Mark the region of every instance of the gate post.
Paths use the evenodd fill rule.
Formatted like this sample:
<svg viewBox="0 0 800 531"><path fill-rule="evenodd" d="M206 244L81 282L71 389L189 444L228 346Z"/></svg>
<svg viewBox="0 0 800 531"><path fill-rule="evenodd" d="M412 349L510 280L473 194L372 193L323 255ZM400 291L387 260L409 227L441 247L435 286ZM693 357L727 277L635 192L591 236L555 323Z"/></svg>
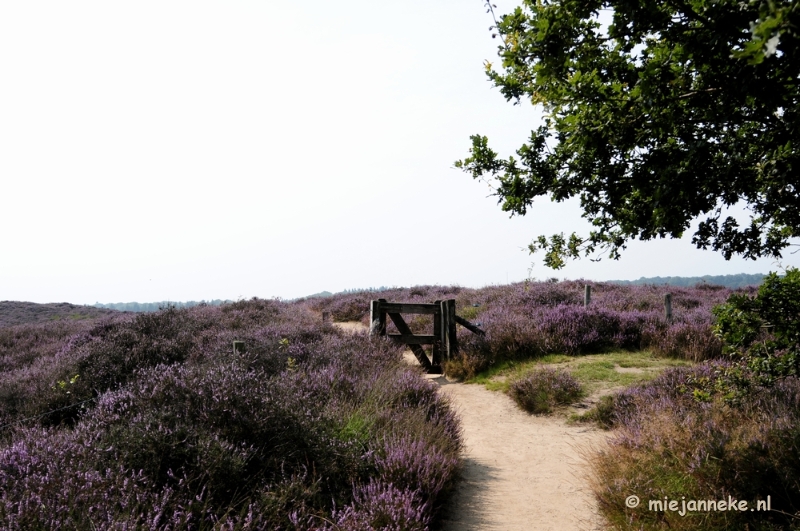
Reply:
<svg viewBox="0 0 800 531"><path fill-rule="evenodd" d="M456 330L456 314L455 299L450 299L442 302L442 311L443 315L442 328L442 332L446 339L446 348L445 346L446 359L449 360L457 353L458 349Z"/></svg>
<svg viewBox="0 0 800 531"><path fill-rule="evenodd" d="M385 299L380 299L376 300L372 300L370 307L370 327L369 336L386 336L386 312L381 307L381 302L385 302Z"/></svg>
<svg viewBox="0 0 800 531"><path fill-rule="evenodd" d="M434 303L438 311L433 316L433 330L434 342L432 348L432 366L440 366L442 361L442 351L445 344L442 340L442 301L436 300Z"/></svg>

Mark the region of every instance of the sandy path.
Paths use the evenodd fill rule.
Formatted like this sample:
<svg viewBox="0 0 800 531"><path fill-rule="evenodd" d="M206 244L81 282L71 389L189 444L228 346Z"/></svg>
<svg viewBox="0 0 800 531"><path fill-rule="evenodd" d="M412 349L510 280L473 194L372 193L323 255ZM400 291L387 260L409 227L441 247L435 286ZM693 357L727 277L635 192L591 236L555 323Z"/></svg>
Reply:
<svg viewBox="0 0 800 531"><path fill-rule="evenodd" d="M607 434L600 430L585 426L570 426L562 417L536 417L523 412L505 394L489 391L479 385L451 383L445 377L430 377L450 399L461 419L465 437L464 467L461 478L442 518L443 531L600 530L604 527L585 479L587 468L583 456L592 448L604 444ZM367 329L360 323L336 323L344 329L361 332ZM409 351L405 356L412 364L417 362Z"/></svg>
<svg viewBox="0 0 800 531"><path fill-rule="evenodd" d="M465 439L465 465L462 479L443 517L445 531L468 530L592 530L604 528L585 480L586 468L582 455L587 449L604 442L606 433L592 428L570 426L560 417L534 417L522 411L504 394L487 390L482 385L450 384L442 377L435 380L442 384L441 392L450 397L462 421Z"/></svg>

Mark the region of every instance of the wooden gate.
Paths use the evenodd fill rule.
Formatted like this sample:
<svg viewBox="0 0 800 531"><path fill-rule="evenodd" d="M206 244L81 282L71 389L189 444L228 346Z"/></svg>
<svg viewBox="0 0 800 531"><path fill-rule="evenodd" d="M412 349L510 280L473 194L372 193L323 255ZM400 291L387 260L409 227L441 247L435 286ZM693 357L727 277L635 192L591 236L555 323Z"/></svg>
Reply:
<svg viewBox="0 0 800 531"><path fill-rule="evenodd" d="M474 333L485 335L484 331L456 314L455 299L436 301L432 304L414 303L395 303L387 302L385 298L371 301L370 314L370 336L386 336L386 318L388 314L400 334L387 334L390 338L408 345L422 366L431 374L442 374L441 364L443 360L450 359L458 350L456 331L456 323L460 324ZM414 335L409 327L402 317L401 313L412 314L433 314L433 335ZM432 351L430 360L421 345L432 344Z"/></svg>

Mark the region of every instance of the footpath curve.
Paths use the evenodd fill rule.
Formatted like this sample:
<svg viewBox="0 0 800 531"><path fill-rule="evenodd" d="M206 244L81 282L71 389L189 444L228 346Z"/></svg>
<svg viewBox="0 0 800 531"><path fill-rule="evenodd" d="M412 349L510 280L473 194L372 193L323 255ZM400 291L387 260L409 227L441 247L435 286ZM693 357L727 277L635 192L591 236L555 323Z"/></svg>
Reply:
<svg viewBox="0 0 800 531"><path fill-rule="evenodd" d="M538 417L522 412L506 394L486 390L482 385L453 383L441 376L426 376L440 386L440 392L450 399L462 422L465 444L462 476L442 516L442 531L597 531L606 529L586 480L588 469L584 456L605 443L609 434L593 427L568 425L562 417ZM334 323L342 329L360 333L366 332L366 327L360 322ZM411 363L418 363L409 350L405 357Z"/></svg>

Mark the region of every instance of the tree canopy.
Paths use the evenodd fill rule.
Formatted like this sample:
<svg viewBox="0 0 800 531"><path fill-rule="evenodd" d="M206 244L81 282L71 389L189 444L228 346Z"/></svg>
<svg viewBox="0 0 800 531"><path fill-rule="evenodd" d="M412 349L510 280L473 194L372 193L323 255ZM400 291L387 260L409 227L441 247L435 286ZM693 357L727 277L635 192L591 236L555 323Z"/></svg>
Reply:
<svg viewBox="0 0 800 531"><path fill-rule="evenodd" d="M579 196L583 214L593 226L588 235L538 236L529 246L531 252L545 250L545 264L558 270L567 260L606 252L615 260L630 239L680 238L695 219L700 221L691 241L699 248L719 251L728 260L735 254L752 259L764 256L778 257L800 233L800 183L798 157L800 145L800 94L799 3L791 0L523 0L522 6L501 17L494 28L500 37L501 71L486 63L486 73L508 101L528 101L543 108L545 121L516 152L518 157L502 158L490 148L486 136L473 135L469 157L454 164L478 178L495 181L495 190L504 211L524 216L537 197L548 196L556 202ZM741 226L727 209L737 203L746 205L750 220ZM604 28L597 16L604 11L611 15L612 23Z"/></svg>

